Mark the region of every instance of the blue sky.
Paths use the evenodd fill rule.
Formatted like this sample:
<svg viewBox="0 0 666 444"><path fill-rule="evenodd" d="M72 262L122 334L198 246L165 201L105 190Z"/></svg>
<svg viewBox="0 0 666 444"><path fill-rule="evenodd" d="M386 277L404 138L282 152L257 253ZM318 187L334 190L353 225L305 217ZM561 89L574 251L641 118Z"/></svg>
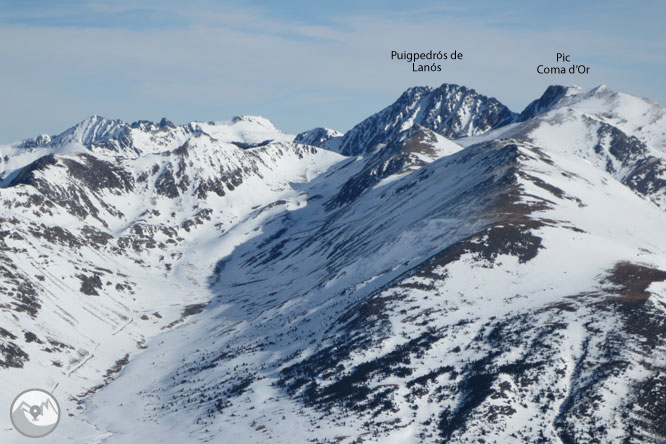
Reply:
<svg viewBox="0 0 666 444"><path fill-rule="evenodd" d="M88 1L0 0L0 144L45 133L56 134L92 114L127 120L170 118L178 124L195 120L226 120L237 114L262 114L274 121L278 127L293 133L317 126L326 126L345 131L368 115L391 103L407 86L461 83L498 98L517 112L552 83L571 84L589 87L604 83L615 89L666 104L666 39L662 28L666 17L666 1L570 1L548 2L522 1L421 1L417 5L394 1L229 1L191 0L187 2L142 0ZM408 63L390 59L391 50L417 52L458 50L464 53L463 61L442 62L442 72L416 74ZM555 54L562 51L571 54L572 62L590 66L590 75L537 75L538 64L556 65Z"/></svg>

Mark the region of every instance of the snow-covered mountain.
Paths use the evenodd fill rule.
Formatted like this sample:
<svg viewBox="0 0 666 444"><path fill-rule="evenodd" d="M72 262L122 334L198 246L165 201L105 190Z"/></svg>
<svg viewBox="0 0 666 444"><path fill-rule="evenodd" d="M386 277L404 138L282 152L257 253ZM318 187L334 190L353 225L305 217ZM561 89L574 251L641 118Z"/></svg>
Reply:
<svg viewBox="0 0 666 444"><path fill-rule="evenodd" d="M337 151L340 142L344 134L335 130L327 128L318 127L298 134L295 138L293 142L326 148L330 150Z"/></svg>
<svg viewBox="0 0 666 444"><path fill-rule="evenodd" d="M438 88L416 87L408 89L391 105L361 122L344 135L339 148L340 152L346 155L357 155L372 151L393 135L418 124L434 131L450 139L481 134L495 128L503 126L517 120L518 116L494 98L488 98L467 87L450 84L444 84Z"/></svg>
<svg viewBox="0 0 666 444"><path fill-rule="evenodd" d="M322 127L293 136L280 132L264 117L242 117L219 123L123 122L94 116L57 136L42 136L0 148L3 212L0 222L0 285L3 291L0 330L1 394L7 405L22 388L39 387L53 391L64 413L52 442L98 443L173 442L404 442L655 443L666 436L666 111L655 103L600 87L590 90L552 85L520 114L466 87L445 84L438 88L410 88L396 102L343 134ZM3 442L22 442L5 417L0 432Z"/></svg>

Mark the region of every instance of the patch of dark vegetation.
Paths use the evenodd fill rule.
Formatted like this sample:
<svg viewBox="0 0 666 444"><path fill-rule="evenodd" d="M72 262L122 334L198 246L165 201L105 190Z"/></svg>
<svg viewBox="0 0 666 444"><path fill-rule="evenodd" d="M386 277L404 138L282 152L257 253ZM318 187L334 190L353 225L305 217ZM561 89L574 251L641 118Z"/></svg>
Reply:
<svg viewBox="0 0 666 444"><path fill-rule="evenodd" d="M110 378L115 374L119 373L125 365L126 366L129 362L129 354L125 354L122 358L117 360L111 368L107 369L107 370L104 376L106 378Z"/></svg>
<svg viewBox="0 0 666 444"><path fill-rule="evenodd" d="M427 384L437 379L440 375L448 373L457 374L453 366L442 366L423 375L411 380L407 381L406 385L409 389L414 386L422 386Z"/></svg>
<svg viewBox="0 0 666 444"><path fill-rule="evenodd" d="M339 353L346 355L353 349L338 350L340 348L346 348L348 344L341 344L323 349L307 359L281 370L279 385L286 388L290 394L299 396L306 405L322 409L328 409L334 405L355 411L395 411L395 406L391 398L397 386L382 386L372 389L367 384L375 378L382 379L393 376L403 378L410 376L413 370L409 366L413 358L420 357L436 343L441 337L435 330L429 329L419 336L395 347L392 351L345 371L338 367L340 361L337 357ZM316 382L316 377L333 381L326 384Z"/></svg>
<svg viewBox="0 0 666 444"><path fill-rule="evenodd" d="M83 153L78 156L85 161L83 163L70 159L62 159L63 164L67 166L69 175L79 180L89 190L96 192L104 189L118 192L123 191L132 191L134 183L132 175L121 167L100 159L92 155Z"/></svg>
<svg viewBox="0 0 666 444"><path fill-rule="evenodd" d="M566 444L576 444L588 436L599 436L603 430L599 430L599 418L593 414L606 404L600 389L610 379L624 374L631 364L623 359L621 354L626 338L613 334L605 342L601 359L594 355L600 352L591 345L590 339L596 332L590 321L585 325L588 335L582 344L581 354L575 363L568 393L560 405L558 413L553 422L555 428L561 441ZM580 418L586 418L586 431L579 428Z"/></svg>
<svg viewBox="0 0 666 444"><path fill-rule="evenodd" d="M666 190L666 164L664 160L651 156L642 159L637 162L634 168L628 176L622 181L632 189L645 196L658 193L665 194Z"/></svg>
<svg viewBox="0 0 666 444"><path fill-rule="evenodd" d="M95 274L91 276L88 276L84 274L80 274L76 276L81 282L80 289L81 293L92 296L99 296L97 290L102 288L103 285L99 275Z"/></svg>
<svg viewBox="0 0 666 444"><path fill-rule="evenodd" d="M8 331L1 327L0 328L0 337L7 338L14 340L18 338L17 337Z"/></svg>
<svg viewBox="0 0 666 444"><path fill-rule="evenodd" d="M442 437L448 440L455 431L461 429L465 424L469 414L494 393L492 387L497 377L497 373L488 371L487 369L493 357L492 354L470 364L466 370L462 373L465 375L458 385L460 400L457 405L453 410L449 409L444 410L440 415L438 427Z"/></svg>
<svg viewBox="0 0 666 444"><path fill-rule="evenodd" d="M84 399L94 394L109 384L115 375L117 375L129 362L129 354L125 354L124 356L116 361L113 366L106 370L104 377L104 383L94 386L86 391L78 395L76 398L77 403L79 406L83 403Z"/></svg>
<svg viewBox="0 0 666 444"><path fill-rule="evenodd" d="M525 224L511 224L507 223L489 227L448 247L425 262L416 275L418 276L435 278L434 269L445 266L458 260L465 254L472 254L477 262L484 261L492 265L499 255L511 255L517 257L520 263L528 262L536 256L542 247L541 238L535 235L530 231L541 226L540 222L528 219Z"/></svg>
<svg viewBox="0 0 666 444"><path fill-rule="evenodd" d="M94 245L99 247L107 244L109 240L113 239L113 236L94 227L87 225L80 230L82 234L88 242L88 245Z"/></svg>
<svg viewBox="0 0 666 444"><path fill-rule="evenodd" d="M155 234L161 233L168 237L166 243L175 243L183 241L183 239L177 236L177 231L173 228L162 225L156 225L139 222L132 224L128 234L117 239L117 247L112 245L111 250L119 254L125 254L125 249L130 248L139 253L147 249L153 249L158 248L165 249L166 244L155 240ZM203 215L206 210L202 210ZM200 217L195 215L195 218Z"/></svg>
<svg viewBox="0 0 666 444"><path fill-rule="evenodd" d="M485 424L501 423L516 412L516 407L512 405L528 393L538 393L532 402L541 403L540 398L552 399L554 394L543 386L543 378L547 368L553 364L547 357L553 354L559 345L551 339L558 336L558 331L568 327L565 323L546 323L542 320L538 322L533 315L555 317L546 310L535 313L523 313L496 320L490 319L478 332L477 336L471 340L466 348L477 351L484 356L460 368L453 369L451 378L457 381L455 385L440 392L442 397L455 397L456 404L443 410L439 415L436 422L441 437L446 441L455 440L454 435L464 432L470 421L482 419ZM511 400L505 393L512 392L518 396L518 400ZM519 349L518 358L513 357L507 361L507 357L514 355ZM507 380L499 383L500 375Z"/></svg>
<svg viewBox="0 0 666 444"><path fill-rule="evenodd" d="M173 327L178 324L182 323L187 317L195 315L201 313L205 307L206 307L207 303L201 303L197 304L193 304L187 305L183 308L183 311L180 318L170 323L162 329L168 329Z"/></svg>
<svg viewBox="0 0 666 444"><path fill-rule="evenodd" d="M69 350L74 350L74 347L56 340L52 338L47 338L47 342L50 343L48 344L58 351Z"/></svg>
<svg viewBox="0 0 666 444"><path fill-rule="evenodd" d="M23 312L34 318L42 306L38 301L38 293L30 278L22 274L16 267L15 262L1 252L3 248L7 248L2 239L0 238L0 278L2 278L4 287L3 292L6 297L11 299L11 307L14 312Z"/></svg>
<svg viewBox="0 0 666 444"><path fill-rule="evenodd" d="M183 315L186 316L190 316L201 313L207 304L203 303L199 303L201 304L191 304L184 307Z"/></svg>
<svg viewBox="0 0 666 444"><path fill-rule="evenodd" d="M232 348L228 346L226 350L219 353L212 357L207 357L202 361L205 363L196 363L188 368L187 371L191 373L198 373L215 368L220 361L227 361L238 358L239 356L251 354L261 350L263 348L258 345L254 345L250 346L239 346Z"/></svg>
<svg viewBox="0 0 666 444"><path fill-rule="evenodd" d="M219 196L224 196L227 191L233 191L234 189L242 184L245 176L257 172L256 167L250 162L242 168L237 168L230 170L220 169L214 178L199 178L199 184L195 190L196 196L202 199L206 197L209 192L213 192Z"/></svg>
<svg viewBox="0 0 666 444"><path fill-rule="evenodd" d="M624 261L617 263L600 282L603 286L600 290L581 294L571 298L575 303L566 302L566 311L570 311L578 305L595 309L594 318L584 323L585 336L570 378L570 386L553 423L561 441L566 444L601 441L607 436L607 431L595 412L607 406L607 400L602 393L619 378L628 383L629 395L625 396L618 410L622 419L620 425L623 429L622 442L653 442L656 436L666 437L663 418L666 413L666 387L663 376L665 369L654 365L654 361L648 358L660 347L666 343L666 318L661 307L650 301L649 284L666 280L666 272L649 266ZM631 386L633 379L627 373L637 365L649 373ZM605 332L597 326L610 321L614 322L614 328ZM580 428L581 418L585 418L585 428ZM639 356L638 363L632 356Z"/></svg>
<svg viewBox="0 0 666 444"><path fill-rule="evenodd" d="M640 408L637 421L632 427L627 427L627 431L630 437L635 439L644 438L646 434L660 436L662 439L666 437L666 408L666 368L655 368L653 374L635 386L635 402Z"/></svg>
<svg viewBox="0 0 666 444"><path fill-rule="evenodd" d="M35 342L39 344L43 344L43 341L40 340L37 336L37 335L32 332L28 331L24 332L24 336L26 343L28 343Z"/></svg>
<svg viewBox="0 0 666 444"><path fill-rule="evenodd" d="M19 346L12 342L5 342L0 345L0 355L3 359L0 359L0 368L23 368L25 362L29 360L28 354L22 350Z"/></svg>
<svg viewBox="0 0 666 444"><path fill-rule="evenodd" d="M539 178L523 171L518 174L524 179L529 181L538 187L543 189L560 199L563 199L575 201L579 207L585 207L586 205L579 198L570 195L561 189L551 184L550 184Z"/></svg>
<svg viewBox="0 0 666 444"><path fill-rule="evenodd" d="M51 243L66 246L72 248L77 248L81 246L80 240L69 231L59 226L47 226L42 224L38 226L30 225L29 231L32 235L38 238L42 238Z"/></svg>
<svg viewBox="0 0 666 444"><path fill-rule="evenodd" d="M83 403L84 399L94 394L106 386L106 382L105 384L100 384L92 387L86 391L80 394L76 397L77 405L80 406L76 408L82 408L81 405Z"/></svg>
<svg viewBox="0 0 666 444"><path fill-rule="evenodd" d="M114 288L118 291L131 291L132 287L132 284L127 282L123 283L117 283Z"/></svg>
<svg viewBox="0 0 666 444"><path fill-rule="evenodd" d="M254 381L253 377L248 376L239 379L239 381L234 384L230 387L222 391L218 396L214 403L215 410L219 413L223 412L225 408L231 405L231 399L242 395L251 385Z"/></svg>
<svg viewBox="0 0 666 444"><path fill-rule="evenodd" d="M247 390L247 389L254 381L252 377L248 377L241 379L241 381L229 388L226 394L229 396L234 397L240 396L244 392Z"/></svg>
<svg viewBox="0 0 666 444"><path fill-rule="evenodd" d="M209 192L213 192L217 195L221 197L226 194L225 188L223 182L219 181L209 180L201 181L197 188L195 189L195 193L198 198L203 199L206 197Z"/></svg>
<svg viewBox="0 0 666 444"><path fill-rule="evenodd" d="M666 281L666 271L630 262L621 262L616 264L602 283L613 285L603 290L612 296L594 305L601 309L612 309L621 316L622 322L618 329L618 335L622 335L622 349L637 347L646 356L652 356L654 351L666 345L666 318L662 306L651 302L650 295L647 289L654 282ZM624 412L636 411L635 405L641 406L637 414L625 417L625 432L630 441L641 442L656 435L666 438L666 427L663 419L666 415L666 380L664 376L666 369L647 361L643 363L650 373L647 377L637 382L633 387L632 396L623 407Z"/></svg>
<svg viewBox="0 0 666 444"><path fill-rule="evenodd" d="M182 228L189 232L192 228L199 225L203 225L206 221L210 221L213 210L209 208L205 208L198 211L190 218L181 223L181 228Z"/></svg>
<svg viewBox="0 0 666 444"><path fill-rule="evenodd" d="M157 178L155 182L155 189L157 193L166 197L172 198L176 198L180 195L179 188L174 177L171 165L169 163Z"/></svg>
<svg viewBox="0 0 666 444"><path fill-rule="evenodd" d="M244 266L248 266L256 264L263 265L267 264L283 256L286 250L285 248L291 240L290 238L282 238L288 231L288 226L291 225L291 218L287 213L279 219L283 227L270 236L266 236L261 242L258 247L253 249L259 253L254 254L254 250L242 264ZM286 203L285 201L280 200L266 206L259 210L258 214L272 207Z"/></svg>
<svg viewBox="0 0 666 444"><path fill-rule="evenodd" d="M557 302L559 303L555 303L548 306L548 309L553 309L557 310L570 312L574 312L578 309L575 304L566 302Z"/></svg>
<svg viewBox="0 0 666 444"><path fill-rule="evenodd" d="M642 303L646 301L651 294L646 290L652 283L666 281L666 271L650 267L629 262L618 262L603 282L613 284L614 287L604 289L608 292L618 296L611 299L614 302L629 303Z"/></svg>
<svg viewBox="0 0 666 444"><path fill-rule="evenodd" d="M649 151L646 145L634 136L628 136L616 127L603 123L602 122L597 132L600 140L609 140L609 145L608 149L610 154L619 161L624 164L637 158L645 156Z"/></svg>
<svg viewBox="0 0 666 444"><path fill-rule="evenodd" d="M404 296L396 293L389 295L382 295L381 292L384 287L375 291L375 294L354 305L344 312L337 320L335 324L340 325L344 325L346 331L361 331L370 322L372 322L374 332L379 333L388 327L389 314L386 310L387 305L394 301L401 300Z"/></svg>
<svg viewBox="0 0 666 444"><path fill-rule="evenodd" d="M182 145L172 151L173 154L176 155L181 156L185 156L189 155L189 151L190 147L189 140Z"/></svg>

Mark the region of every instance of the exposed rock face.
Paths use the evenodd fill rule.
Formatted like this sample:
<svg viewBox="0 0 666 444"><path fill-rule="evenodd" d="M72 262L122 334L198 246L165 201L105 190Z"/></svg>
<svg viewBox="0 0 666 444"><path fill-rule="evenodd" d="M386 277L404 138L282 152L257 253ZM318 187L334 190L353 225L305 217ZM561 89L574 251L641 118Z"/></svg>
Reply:
<svg viewBox="0 0 666 444"><path fill-rule="evenodd" d="M404 92L397 101L390 106L361 122L343 136L339 151L346 155L358 155L374 149L380 144L384 143L396 134L418 124L450 139L481 134L515 121L517 116L497 100L478 94L475 90L452 84L445 84L437 88L423 87L411 88Z"/></svg>
<svg viewBox="0 0 666 444"><path fill-rule="evenodd" d="M343 134L337 131L331 129L318 127L311 130L300 133L295 137L294 142L304 144L325 148L329 148L333 145L332 140L341 138Z"/></svg>
<svg viewBox="0 0 666 444"><path fill-rule="evenodd" d="M569 94L574 94L580 91L580 89L575 87L570 87L559 85L550 85L540 98L530 103L519 115L518 120L521 121L525 121L531 119L547 112L557 107L560 102Z"/></svg>

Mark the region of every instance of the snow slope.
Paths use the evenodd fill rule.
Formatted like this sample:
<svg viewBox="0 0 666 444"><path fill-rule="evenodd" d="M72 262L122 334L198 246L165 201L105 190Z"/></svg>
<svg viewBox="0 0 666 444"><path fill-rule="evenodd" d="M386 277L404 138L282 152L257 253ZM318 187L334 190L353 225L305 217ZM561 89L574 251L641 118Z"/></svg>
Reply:
<svg viewBox="0 0 666 444"><path fill-rule="evenodd" d="M19 159L5 169L1 247L3 399L9 403L25 382L52 390L66 415L51 437L53 442L107 443L164 442L526 442L533 443L656 442L666 438L666 353L666 219L662 167L664 160L664 109L653 103L600 87L587 91L570 87L551 87L519 115L463 86L445 85L437 89L411 88L396 102L343 135L324 130L287 137L262 118L242 118L229 123L183 125L105 121L89 140L79 134L68 143L35 142L47 155L31 162L20 150L36 150L25 143L2 148ZM5 422L0 429L2 442L24 442ZM325 146L335 141L335 152L298 142ZM124 142L124 127L130 127L131 145Z"/></svg>

